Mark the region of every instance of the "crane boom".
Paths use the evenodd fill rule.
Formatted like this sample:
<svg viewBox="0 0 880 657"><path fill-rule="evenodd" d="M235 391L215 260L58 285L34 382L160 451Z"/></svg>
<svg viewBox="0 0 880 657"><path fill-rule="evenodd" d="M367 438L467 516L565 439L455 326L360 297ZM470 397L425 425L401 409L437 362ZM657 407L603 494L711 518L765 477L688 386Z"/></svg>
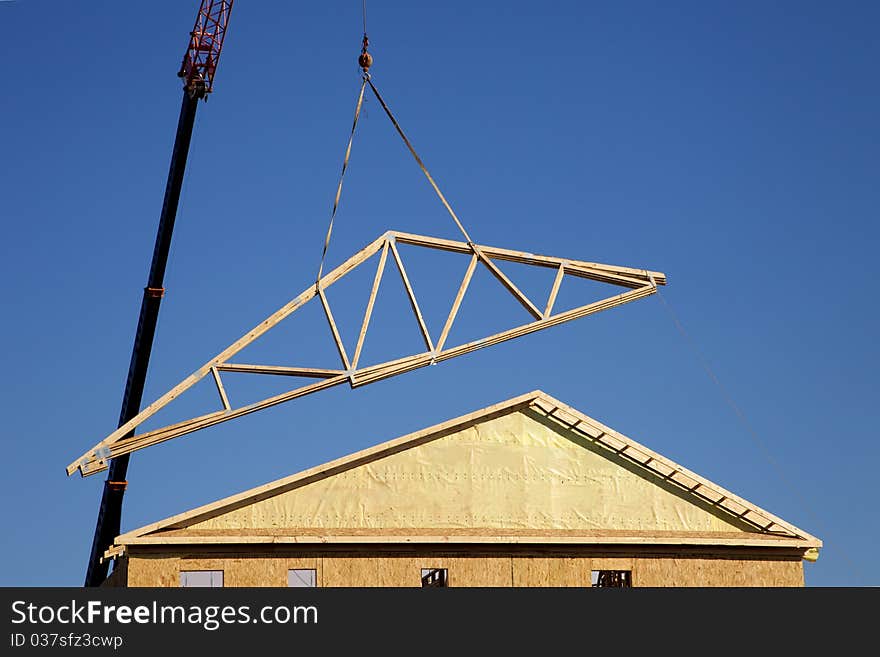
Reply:
<svg viewBox="0 0 880 657"><path fill-rule="evenodd" d="M234 0L202 0L178 76L184 79L182 103L148 279L143 295L118 425L122 426L139 413L161 300L164 295L164 278L198 102L211 92ZM106 578L109 565L101 556L120 531L123 496L127 485L126 476L130 456L126 455L113 460L103 490L85 580L85 586L98 586Z"/></svg>

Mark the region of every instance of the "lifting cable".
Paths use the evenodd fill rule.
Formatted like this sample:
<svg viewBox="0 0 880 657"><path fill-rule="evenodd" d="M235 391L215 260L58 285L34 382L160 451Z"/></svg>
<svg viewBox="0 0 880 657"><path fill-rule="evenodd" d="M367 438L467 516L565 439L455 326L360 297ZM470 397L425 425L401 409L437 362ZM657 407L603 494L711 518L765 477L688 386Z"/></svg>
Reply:
<svg viewBox="0 0 880 657"><path fill-rule="evenodd" d="M457 226L465 238L466 242L473 245L472 240L432 177L424 164L379 93L368 75L366 80L377 99L380 103L399 134L403 140L424 174L435 191Z"/></svg>
<svg viewBox="0 0 880 657"><path fill-rule="evenodd" d="M324 243L318 272L316 282L317 284L322 277L324 262L329 245L335 217L337 212L341 196L344 177L348 166L355 132L362 107L365 89L367 80L365 78L361 86L358 98L349 140L346 149L340 177L333 204L327 232Z"/></svg>
<svg viewBox="0 0 880 657"><path fill-rule="evenodd" d="M366 29L366 0L363 0L364 33L361 53L357 61L363 72L361 89L359 93L352 127L343 162L342 169L333 204L327 232L325 238L316 281L316 285L320 283L323 272L323 268L330 241L335 218L341 197L343 182L350 158L355 131L363 104L365 88L368 85L412 155L435 192L469 245L475 247L473 241L426 167L372 81L368 71L373 62L373 58L368 51L369 41Z"/></svg>

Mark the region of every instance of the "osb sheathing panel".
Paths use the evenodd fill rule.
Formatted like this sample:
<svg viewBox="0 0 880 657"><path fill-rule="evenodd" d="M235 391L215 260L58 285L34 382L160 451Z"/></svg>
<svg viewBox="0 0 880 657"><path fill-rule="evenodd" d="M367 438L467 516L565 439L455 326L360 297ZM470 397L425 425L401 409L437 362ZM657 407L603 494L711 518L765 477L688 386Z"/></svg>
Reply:
<svg viewBox="0 0 880 657"><path fill-rule="evenodd" d="M448 568L448 578L449 586L458 587L512 587L512 562L510 557L497 557L465 558L458 557L447 559L448 565L442 566Z"/></svg>
<svg viewBox="0 0 880 657"><path fill-rule="evenodd" d="M582 557L512 557L512 585L518 587L583 587L590 586L591 559Z"/></svg>
<svg viewBox="0 0 880 657"><path fill-rule="evenodd" d="M546 582L549 580L550 566L550 559L542 557L520 557L511 559L513 585L519 587L534 587L547 586Z"/></svg>
<svg viewBox="0 0 880 657"><path fill-rule="evenodd" d="M378 566L378 586L385 587L421 587L421 568L443 567L436 558L410 557L395 557L393 558L382 558Z"/></svg>
<svg viewBox="0 0 880 657"><path fill-rule="evenodd" d="M194 529L309 528L479 528L609 530L743 531L648 475L642 476L622 463L597 452L577 435L555 425L547 425L522 412L515 412L471 426L462 430L190 525Z"/></svg>
<svg viewBox="0 0 880 657"><path fill-rule="evenodd" d="M801 559L777 560L685 557L687 558L644 558L635 560L632 577L634 586L642 587L800 587L804 585L803 565Z"/></svg>
<svg viewBox="0 0 880 657"><path fill-rule="evenodd" d="M174 556L145 554L136 556L132 555L128 560L128 587L178 587L180 580L180 559Z"/></svg>
<svg viewBox="0 0 880 657"><path fill-rule="evenodd" d="M633 570L635 559L631 558L593 558L591 565L591 570L611 570L620 571Z"/></svg>
<svg viewBox="0 0 880 657"><path fill-rule="evenodd" d="M379 586L379 576L378 559L366 557L335 557L322 559L323 587L374 587Z"/></svg>

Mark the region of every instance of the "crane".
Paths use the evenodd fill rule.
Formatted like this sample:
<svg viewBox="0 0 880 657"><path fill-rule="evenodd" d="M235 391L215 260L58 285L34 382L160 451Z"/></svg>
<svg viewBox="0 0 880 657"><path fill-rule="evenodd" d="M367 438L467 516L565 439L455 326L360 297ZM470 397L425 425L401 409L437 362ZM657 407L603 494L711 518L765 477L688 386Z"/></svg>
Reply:
<svg viewBox="0 0 880 657"><path fill-rule="evenodd" d="M211 92L234 0L202 0L178 76L183 79L183 96L148 280L144 289L118 425L123 426L139 413L161 301L164 295L164 279L173 230L199 100L206 100ZM98 586L106 578L109 564L101 556L119 533L129 458L127 454L112 461L103 490L85 580L85 586Z"/></svg>

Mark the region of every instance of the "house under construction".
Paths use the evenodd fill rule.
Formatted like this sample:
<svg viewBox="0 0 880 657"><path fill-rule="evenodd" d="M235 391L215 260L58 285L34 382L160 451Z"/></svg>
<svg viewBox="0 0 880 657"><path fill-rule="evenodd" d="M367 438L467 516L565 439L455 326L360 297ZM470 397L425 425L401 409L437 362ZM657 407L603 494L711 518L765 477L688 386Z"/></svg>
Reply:
<svg viewBox="0 0 880 657"><path fill-rule="evenodd" d="M803 560L815 561L822 541L538 390L118 536L104 556L117 562L105 586L236 586L403 587L436 586L528 587L803 586Z"/></svg>
<svg viewBox="0 0 880 657"><path fill-rule="evenodd" d="M364 34L358 63L363 73L351 129L315 281L157 399L142 408L142 396L164 285L164 276L196 109L212 89L233 0L202 0L179 75L184 81L182 105L149 276L143 297L118 427L67 466L67 472L90 476L107 470L86 577L86 585L127 586L599 586L803 586L803 560L816 560L822 541L539 391L532 392L119 536L129 456L135 451L336 386L361 387L657 294L667 281L664 273L477 244L456 214L373 82L364 8ZM459 231L460 241L390 230L330 271L323 270L357 125L367 91L376 99ZM308 303L321 308L339 358L318 368L289 362L266 364L239 361L240 353ZM386 266L398 273L425 349L400 358L368 364L363 349ZM399 246L463 255L469 260L440 332L429 332ZM451 331L477 268L483 267L524 310L522 323L470 342L456 343ZM348 349L327 297L328 288L370 260L377 266L353 351ZM170 425L135 433L156 414L202 381L214 381L217 409ZM250 403L228 394L222 380L226 373L289 378L300 383L285 392ZM503 262L554 273L546 299L528 297L501 268ZM573 278L606 284L602 299L581 299L574 308L559 308L558 294Z"/></svg>

